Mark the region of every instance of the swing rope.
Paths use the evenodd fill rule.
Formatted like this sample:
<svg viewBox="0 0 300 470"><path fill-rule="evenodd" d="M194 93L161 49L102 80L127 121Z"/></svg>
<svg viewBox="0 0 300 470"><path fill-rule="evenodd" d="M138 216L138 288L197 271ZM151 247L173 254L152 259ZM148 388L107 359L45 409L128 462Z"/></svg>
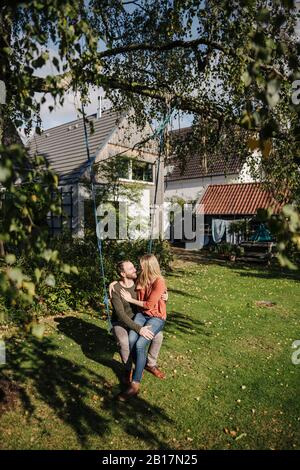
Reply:
<svg viewBox="0 0 300 470"><path fill-rule="evenodd" d="M161 157L162 157L165 141L165 134L166 128L171 118L172 113L169 102L168 105L168 111L163 121L157 130L153 134L152 138L159 138L159 148L157 164L157 168L155 180L155 189L153 205L153 213L151 217L150 234L148 245L148 253L151 254L153 245L153 236L154 224L156 205L157 200L158 186L160 174Z"/></svg>
<svg viewBox="0 0 300 470"><path fill-rule="evenodd" d="M88 160L90 177L93 206L95 222L95 226L97 229L97 211L96 200L95 181L93 167L94 162L96 157L91 158L90 153L89 143L86 122L86 118L84 109L84 105L82 102L82 110L84 130L86 150ZM102 241L100 237L96 234L98 251L99 255L100 265L100 273L103 283L103 301L105 308L106 316L107 314L108 331L111 332L112 328L111 316L110 314L109 299L105 279L105 273L104 262Z"/></svg>
<svg viewBox="0 0 300 470"><path fill-rule="evenodd" d="M168 106L169 110L160 126L147 141L154 138L159 138L159 149L156 175L154 199L154 210L157 202L158 185L160 173L161 158L163 151L165 139L164 138L165 130L170 120L172 113L170 106ZM90 152L87 128L86 123L86 117L83 102L82 104L83 125L84 127L85 142L91 185L91 189L95 222L96 229L97 227L97 209L96 202L95 179L93 168L95 157L91 158ZM112 326L110 311L109 300L105 279L105 274L103 250L102 241L100 237L96 234L100 265L99 264L101 278L103 283L103 303L105 307L105 311L107 316L108 327L108 331L111 332ZM152 253L154 221L154 216L151 219L151 227L150 236L148 244L148 253Z"/></svg>

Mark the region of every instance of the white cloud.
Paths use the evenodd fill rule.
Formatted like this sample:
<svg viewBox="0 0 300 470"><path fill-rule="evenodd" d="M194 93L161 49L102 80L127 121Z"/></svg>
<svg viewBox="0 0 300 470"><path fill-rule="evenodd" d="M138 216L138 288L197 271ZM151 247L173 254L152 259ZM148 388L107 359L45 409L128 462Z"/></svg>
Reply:
<svg viewBox="0 0 300 470"><path fill-rule="evenodd" d="M50 95L46 96L47 101L41 105L41 116L43 129L48 129L55 126L75 120L81 116L76 109L81 108L80 93L72 93L70 92L65 94L65 98L63 106L55 104L54 100ZM92 114L97 112L98 102L98 96L102 96L102 110L109 108L110 104L109 100L105 99L103 89L97 88L89 87L89 96L90 104L85 106L85 111L87 115ZM54 108L52 112L49 111L49 106L53 106Z"/></svg>
<svg viewBox="0 0 300 470"><path fill-rule="evenodd" d="M50 94L45 95L46 100L45 104L41 104L41 116L43 129L48 129L76 119L79 117L77 110L79 106L81 109L80 93L68 92L65 96L64 104L60 107L59 103L55 104L54 100ZM110 101L104 98L104 92L102 88L97 88L90 86L89 89L89 96L90 104L86 105L85 110L86 114L92 114L97 112L98 102L98 96L102 96L102 109L106 109L110 107ZM48 75L55 75L59 73L54 65L52 61L53 57L56 57L59 61L61 68L63 63L59 58L57 47L54 45L50 45L47 49L49 53L49 58L44 66L34 72L37 76L44 77ZM37 92L35 96L40 103L43 94ZM50 113L49 106L53 106L54 108Z"/></svg>

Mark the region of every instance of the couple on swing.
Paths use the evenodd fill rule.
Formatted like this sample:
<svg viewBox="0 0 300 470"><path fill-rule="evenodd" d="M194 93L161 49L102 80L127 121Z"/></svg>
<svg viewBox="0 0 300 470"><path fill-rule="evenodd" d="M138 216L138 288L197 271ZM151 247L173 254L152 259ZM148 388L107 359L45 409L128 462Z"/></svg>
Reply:
<svg viewBox="0 0 300 470"><path fill-rule="evenodd" d="M134 266L129 260L118 262L119 281L115 281L110 284L109 289L113 311L112 317L113 333L118 344L122 361L125 366L125 376L124 381L128 387L125 391L119 394L117 398L120 401L125 401L138 394L144 368L160 379L165 378L163 372L157 368L156 362L163 338L162 331L164 327L166 318L166 302L168 297L165 280L162 276L157 258L152 254L146 254L140 258L141 271L138 276ZM135 368L132 374L132 357L135 361Z"/></svg>

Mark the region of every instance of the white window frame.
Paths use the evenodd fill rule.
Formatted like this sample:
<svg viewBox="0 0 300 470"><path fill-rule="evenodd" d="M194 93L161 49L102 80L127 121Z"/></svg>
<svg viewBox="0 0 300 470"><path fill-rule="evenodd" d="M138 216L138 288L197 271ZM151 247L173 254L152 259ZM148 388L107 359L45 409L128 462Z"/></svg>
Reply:
<svg viewBox="0 0 300 470"><path fill-rule="evenodd" d="M128 182L141 183L154 186L154 181L134 180L132 177L133 173L132 168L133 158L128 157L129 161L129 168L128 172L129 174L129 178L119 178L119 181L122 182ZM154 180L154 164L153 164L149 162L145 162L151 164L152 168L152 179ZM142 159L137 161L141 161L142 163Z"/></svg>

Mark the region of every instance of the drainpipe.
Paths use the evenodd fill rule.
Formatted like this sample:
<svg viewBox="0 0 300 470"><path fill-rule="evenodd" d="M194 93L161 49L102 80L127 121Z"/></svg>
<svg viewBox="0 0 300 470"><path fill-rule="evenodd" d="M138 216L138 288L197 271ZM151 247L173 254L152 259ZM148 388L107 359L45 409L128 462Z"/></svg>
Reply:
<svg viewBox="0 0 300 470"><path fill-rule="evenodd" d="M98 96L98 100L97 115L97 119L101 118L102 114L102 97L100 96Z"/></svg>

